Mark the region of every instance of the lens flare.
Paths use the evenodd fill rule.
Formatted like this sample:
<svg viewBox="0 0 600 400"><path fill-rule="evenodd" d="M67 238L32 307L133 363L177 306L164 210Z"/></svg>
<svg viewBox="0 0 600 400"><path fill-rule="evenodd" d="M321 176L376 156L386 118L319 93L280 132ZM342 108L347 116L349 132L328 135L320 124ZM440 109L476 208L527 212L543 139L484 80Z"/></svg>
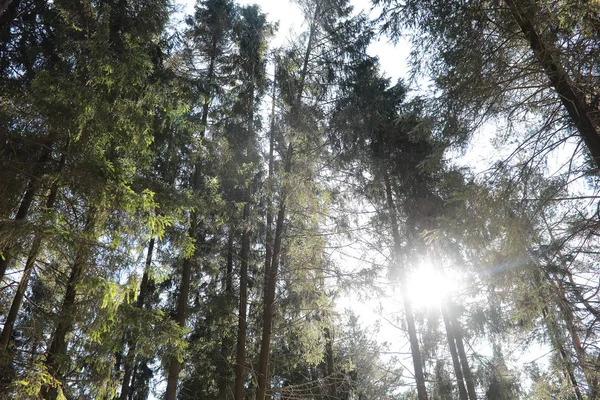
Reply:
<svg viewBox="0 0 600 400"><path fill-rule="evenodd" d="M407 282L409 298L415 307L424 308L431 308L436 307L443 303L448 297L450 293L456 289L456 280L440 269L428 264L423 264L409 274Z"/></svg>

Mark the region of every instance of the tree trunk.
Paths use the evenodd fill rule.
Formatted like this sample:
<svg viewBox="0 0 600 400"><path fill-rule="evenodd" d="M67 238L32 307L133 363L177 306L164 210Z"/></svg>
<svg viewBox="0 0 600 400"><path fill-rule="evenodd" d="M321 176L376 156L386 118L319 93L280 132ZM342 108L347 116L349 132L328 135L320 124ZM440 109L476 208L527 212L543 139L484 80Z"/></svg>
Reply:
<svg viewBox="0 0 600 400"><path fill-rule="evenodd" d="M235 233L234 229L230 226L229 238L228 236L227 258L225 276L225 292L229 295L233 294L233 268L234 246L234 237Z"/></svg>
<svg viewBox="0 0 600 400"><path fill-rule="evenodd" d="M560 329L557 324L556 319L550 314L550 308L546 305L544 305L541 310L542 317L552 345L554 349L558 354L562 360L565 372L572 385L576 400L583 400L583 397L579 388L577 379L575 375L575 370L569 355L566 351L563 345L563 341L559 335ZM542 286L542 274L539 269L533 271L533 287L539 290Z"/></svg>
<svg viewBox="0 0 600 400"><path fill-rule="evenodd" d="M52 341L49 347L45 363L49 373L57 380L61 379L64 372L67 347L67 342L66 338L68 334L73 328L75 320L76 304L76 287L83 276L88 260L90 248L90 243L78 244L78 246L68 281L65 295ZM97 221L96 210L90 210L84 233L84 240L90 240L90 236L96 236L91 233L95 230ZM40 397L50 400L54 400L59 392L55 386L44 385L40 392Z"/></svg>
<svg viewBox="0 0 600 400"><path fill-rule="evenodd" d="M542 276L551 283L554 289L553 294L555 298L570 336L580 368L581 368L589 388L589 399L597 399L599 394L597 365L590 365L575 326L574 323L574 317L571 305L565 294L565 285L564 278L567 276L576 298L579 302L583 303L588 312L597 319L600 318L600 313L585 299L567 267L561 273L562 276L553 276L544 268L543 273L539 272L535 275L537 285L541 286ZM558 243L546 218L546 215L542 212L541 216L544 222L552 242ZM557 254L562 257L561 250L557 250Z"/></svg>
<svg viewBox="0 0 600 400"><path fill-rule="evenodd" d="M443 320L446 332L447 340L450 351L457 383L459 391L459 398L462 400L470 400L465 386L464 379L456 345L456 339L454 335L454 331L450 321L449 313L448 309L447 304L443 304L441 308Z"/></svg>
<svg viewBox="0 0 600 400"><path fill-rule="evenodd" d="M326 394L328 399L334 400L338 400L337 389L337 384L338 386L337 378L335 375L335 363L333 343L333 339L330 328L326 327L324 330L325 346L325 360L326 364L327 384L327 389Z"/></svg>
<svg viewBox="0 0 600 400"><path fill-rule="evenodd" d="M272 323L274 310L275 293L281 248L281 243L284 226L284 220L286 217L286 207L288 192L289 189L284 186L282 190L281 202L278 211L271 257L266 257L265 262L265 289L264 297L261 342L257 376L256 400L266 400L268 387L269 361ZM292 113L299 111L307 73L309 59L312 49L315 33L316 35L316 19L319 12L320 5L318 2L311 26L303 62L303 66L300 78L300 83L296 97L296 103L292 109ZM293 156L294 152L292 140L289 141L285 159L284 176L290 173L293 165ZM270 154L272 159L272 143L270 143Z"/></svg>
<svg viewBox="0 0 600 400"><path fill-rule="evenodd" d="M397 265L398 273L405 311L406 320L410 344L417 390L418 400L427 400L428 398L425 383L423 368L423 364L419 348L419 345L412 307L411 299L408 295L408 289L406 272L403 266ZM387 170L383 167L383 172L387 202L390 218L394 243L394 252L395 260L398 260L401 248L401 243L395 209L390 180Z"/></svg>
<svg viewBox="0 0 600 400"><path fill-rule="evenodd" d="M191 280L191 273L194 261L198 254L198 246L195 246L192 256L184 260L182 268L182 278L175 318L174 319L181 328L185 327L187 315L188 302ZM166 390L165 395L165 400L176 400L178 380L181 367L181 362L177 357L173 357L169 364ZM200 161L196 164L192 180L192 186L195 192L200 191L202 184L202 165ZM201 127L200 137L204 138L207 123L209 107L210 92L206 94L201 119ZM192 211L190 217L190 227L188 231L188 236L195 240L198 232L197 225L198 216L196 211ZM207 78L209 92L214 77L216 57L216 52L212 51ZM213 42L213 49L216 49L216 42Z"/></svg>
<svg viewBox="0 0 600 400"><path fill-rule="evenodd" d="M276 65L275 63L272 97L271 122L270 130L269 145L268 173L267 180L267 203L266 224L265 253L264 282L268 281L270 274L270 269L272 256L273 234L272 230L273 220L273 191L272 182L274 171L274 150L275 110L276 83L275 79L276 75Z"/></svg>
<svg viewBox="0 0 600 400"><path fill-rule="evenodd" d="M511 13L527 40L538 62L542 67L552 86L556 91L563 105L585 144L598 170L600 170L600 137L598 133L599 123L593 116L593 111L586 102L585 95L575 85L565 70L556 54L559 50L549 46L542 41L530 17L536 10L530 10L529 14L525 9L532 6L529 2L523 3L516 0L505 0L510 9Z"/></svg>
<svg viewBox="0 0 600 400"><path fill-rule="evenodd" d="M548 308L547 306L542 309L542 315L552 344L555 350L559 355L563 362L563 366L568 377L571 382L574 393L577 400L584 400L584 399L579 388L577 378L575 377L574 368L569 356L564 348L560 339L557 335L558 328L555 321L550 317Z"/></svg>
<svg viewBox="0 0 600 400"><path fill-rule="evenodd" d="M244 394L245 372L246 357L245 353L247 321L247 294L248 272L248 264L250 253L250 240L249 217L250 211L249 200L249 196L246 196L246 202L244 209L242 244L240 259L240 296L238 316L238 328L236 358L234 400L244 400Z"/></svg>
<svg viewBox="0 0 600 400"><path fill-rule="evenodd" d="M448 305L448 315L454 338L456 342L456 346L462 369L463 375L466 385L468 395L470 400L477 400L477 396L475 388L475 381L469 364L464 345L463 334L460 323L457 318L456 313L456 307L451 301Z"/></svg>
<svg viewBox="0 0 600 400"><path fill-rule="evenodd" d="M136 304L136 308L143 310L146 300L151 293L151 289L153 285L152 281L149 277L149 273L151 266L155 242L155 238L151 237L148 245L147 256L143 275ZM128 351L124 361L124 374L120 396L120 400L127 400L130 389L130 383L135 363L135 359L137 344L137 338L132 337L128 344Z"/></svg>
<svg viewBox="0 0 600 400"><path fill-rule="evenodd" d="M16 214L13 220L17 222L25 220L27 217L34 198L39 190L40 180L39 176L43 175L42 167L50 161L51 155L48 144L52 142L54 135L50 134L45 144L46 148L38 160L39 171L35 171L29 182ZM15 247L15 243L6 243L3 247L0 256L0 282L2 281L11 262L14 255ZM65 159L64 151L59 164L58 171L60 171L64 165Z"/></svg>
<svg viewBox="0 0 600 400"><path fill-rule="evenodd" d="M191 280L191 273L193 265L193 256L184 260L182 271L182 279L180 287L177 308L174 320L181 328L185 327L188 307L188 303ZM177 357L173 357L170 362L168 371L167 386L165 394L165 400L176 400L177 389L179 374L181 369L182 363ZM194 234L197 229L194 228Z"/></svg>
<svg viewBox="0 0 600 400"><path fill-rule="evenodd" d="M265 295L263 307L263 318L260 353L257 375L257 381L256 400L265 400L267 391L269 358L272 323L274 311L275 291L276 287L282 237L286 212L286 204L287 190L284 189L280 206L277 217L277 221L275 229L275 238L273 248L271 261L265 288ZM291 159L287 158L285 170L288 174L291 169ZM288 148L288 158L293 153L291 142Z"/></svg>
<svg viewBox="0 0 600 400"><path fill-rule="evenodd" d="M244 196L244 206L242 222L243 226L241 255L240 260L240 298L238 316L238 331L236 357L234 399L239 400L244 400L244 390L246 363L246 356L245 351L246 343L248 288L248 267L250 255L250 238L251 212L250 203L252 196L250 177L246 177ZM246 154L247 161L249 161L252 149L252 145L254 137L254 85L255 75L253 66L250 86L250 101L247 119Z"/></svg>
<svg viewBox="0 0 600 400"><path fill-rule="evenodd" d="M8 349L11 335L18 313L20 309L27 286L41 247L43 238L41 233L37 233L34 238L25 266L24 270L8 314L6 318L2 332L0 335L0 353ZM46 211L53 209L58 192L58 182L54 182L46 203ZM64 155L60 163L64 162Z"/></svg>
<svg viewBox="0 0 600 400"><path fill-rule="evenodd" d="M569 334L574 351L577 358L577 363L581 369L589 389L589 399L597 399L598 388L596 379L598 372L594 370L594 366L590 366L587 355L583 347L576 328L572 309L565 295L565 290L563 282L559 279L553 279L548 277L552 282L556 290L555 294L557 297L557 303L563 319L566 325L568 334Z"/></svg>
<svg viewBox="0 0 600 400"><path fill-rule="evenodd" d="M27 217L30 207L37 192L37 179L33 178L30 182L21 202L20 206L14 218L14 222L22 221ZM13 253L15 245L13 243L4 245L0 254L0 283L5 275L9 265L14 255Z"/></svg>
<svg viewBox="0 0 600 400"><path fill-rule="evenodd" d="M228 333L222 333L221 340L220 361L217 366L218 370L218 378L217 385L219 393L219 399L224 399L228 398L228 387L230 379L229 370L230 372L230 362L229 360L233 343L232 336ZM228 236L226 265L224 279L224 285L225 296L229 299L234 298L233 287L233 269L234 247L234 238L235 232L232 226L230 226Z"/></svg>

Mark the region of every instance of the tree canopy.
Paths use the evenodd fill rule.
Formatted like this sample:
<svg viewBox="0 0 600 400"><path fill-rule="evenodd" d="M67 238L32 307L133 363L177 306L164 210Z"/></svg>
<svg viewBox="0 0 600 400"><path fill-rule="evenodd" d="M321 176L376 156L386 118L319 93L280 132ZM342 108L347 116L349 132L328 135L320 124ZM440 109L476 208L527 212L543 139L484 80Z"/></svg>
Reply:
<svg viewBox="0 0 600 400"><path fill-rule="evenodd" d="M425 400L600 399L600 273L598 266L598 178L600 167L599 3L591 1L533 0L372 0L373 9L356 10L349 0L297 0L304 23L279 47L272 46L279 27L261 7L228 0L198 0L190 14L173 24L178 6L164 0L0 0L0 397L11 399L204 399ZM394 54L411 60L411 75L392 83L371 46L375 40L409 40L412 50L398 45Z"/></svg>

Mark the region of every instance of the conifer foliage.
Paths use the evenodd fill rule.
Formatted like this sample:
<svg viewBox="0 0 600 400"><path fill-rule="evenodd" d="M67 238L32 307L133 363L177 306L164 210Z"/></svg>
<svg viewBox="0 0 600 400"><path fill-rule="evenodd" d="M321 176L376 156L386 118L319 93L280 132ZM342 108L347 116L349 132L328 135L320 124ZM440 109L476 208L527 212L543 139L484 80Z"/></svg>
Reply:
<svg viewBox="0 0 600 400"><path fill-rule="evenodd" d="M598 56L600 7L594 2L483 0L372 0L382 13L375 21L345 0L296 0L304 22L278 49L272 46L278 26L259 5L242 5L232 0L199 0L181 23L169 24L178 7L164 0L0 0L0 399L255 399L349 400L354 399L600 399L600 331L597 180L600 163ZM412 36L414 81L391 83L369 48L379 33L394 39ZM486 165L465 166L464 152L481 144L471 138L495 133L497 152ZM361 312L345 310L338 304L379 302L380 325L363 326ZM441 279L437 302L425 306L413 292L427 290L414 276L429 270L429 284ZM421 78L428 78L432 91L418 87ZM545 354L527 357L540 347Z"/></svg>

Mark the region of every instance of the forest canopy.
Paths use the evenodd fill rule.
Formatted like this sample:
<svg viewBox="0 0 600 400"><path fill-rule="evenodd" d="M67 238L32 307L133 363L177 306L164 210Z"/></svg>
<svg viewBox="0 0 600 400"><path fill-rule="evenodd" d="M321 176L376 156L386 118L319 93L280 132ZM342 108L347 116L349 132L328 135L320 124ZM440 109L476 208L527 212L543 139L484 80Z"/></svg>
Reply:
<svg viewBox="0 0 600 400"><path fill-rule="evenodd" d="M199 0L182 19L180 7L166 0L0 0L0 399L239 400L430 400L600 399L600 194L600 4L596 1L528 0L374 0L357 8L350 0L294 0L304 22L279 46L279 25L259 5L226 0ZM411 44L394 48L394 58L409 60L411 74L393 83L371 48L378 39Z"/></svg>

